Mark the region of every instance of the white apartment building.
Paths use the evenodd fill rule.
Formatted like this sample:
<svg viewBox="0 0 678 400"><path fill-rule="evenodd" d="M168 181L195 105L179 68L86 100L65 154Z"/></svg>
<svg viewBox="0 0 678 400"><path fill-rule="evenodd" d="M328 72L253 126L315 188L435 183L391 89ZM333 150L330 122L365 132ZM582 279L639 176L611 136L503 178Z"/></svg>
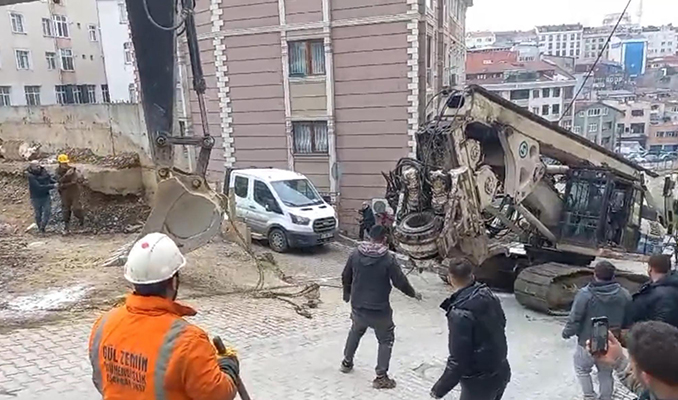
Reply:
<svg viewBox="0 0 678 400"><path fill-rule="evenodd" d="M678 50L678 29L670 25L657 27L653 26L644 27L642 30L642 34L647 40L647 52L648 58L658 57L677 54Z"/></svg>
<svg viewBox="0 0 678 400"><path fill-rule="evenodd" d="M69 0L65 2L57 0L43 0L33 2L0 7L0 106L19 105L35 105L85 103L108 101L109 94L104 65L96 3L90 0Z"/></svg>
<svg viewBox="0 0 678 400"><path fill-rule="evenodd" d="M478 49L490 47L496 43L497 39L495 33L488 31L478 31L474 32L469 32L466 34L465 43L467 48L472 49Z"/></svg>
<svg viewBox="0 0 678 400"><path fill-rule="evenodd" d="M585 62L593 62L597 59L598 55L602 52L601 60L608 60L610 47L606 45L607 39L612 31L612 27L606 26L600 27L585 27L583 31L582 48L581 56L579 59Z"/></svg>
<svg viewBox="0 0 678 400"><path fill-rule="evenodd" d="M581 47L584 28L581 24L568 24L562 25L537 26L535 29L541 53L549 55L580 58L582 53Z"/></svg>
<svg viewBox="0 0 678 400"><path fill-rule="evenodd" d="M101 33L101 42L103 50L106 74L108 79L111 102L137 102L137 97L135 87L135 71L133 47L128 26L126 6L124 0L96 0L99 17L99 21Z"/></svg>

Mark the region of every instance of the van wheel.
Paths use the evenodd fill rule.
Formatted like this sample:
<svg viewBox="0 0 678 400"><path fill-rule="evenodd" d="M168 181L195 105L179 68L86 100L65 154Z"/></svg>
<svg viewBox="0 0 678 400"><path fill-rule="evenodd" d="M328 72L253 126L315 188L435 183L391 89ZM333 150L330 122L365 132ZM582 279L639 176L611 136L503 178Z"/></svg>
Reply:
<svg viewBox="0 0 678 400"><path fill-rule="evenodd" d="M282 230L277 228L271 230L268 235L269 247L274 251L279 253L283 253L287 251L289 246L287 238L285 232Z"/></svg>

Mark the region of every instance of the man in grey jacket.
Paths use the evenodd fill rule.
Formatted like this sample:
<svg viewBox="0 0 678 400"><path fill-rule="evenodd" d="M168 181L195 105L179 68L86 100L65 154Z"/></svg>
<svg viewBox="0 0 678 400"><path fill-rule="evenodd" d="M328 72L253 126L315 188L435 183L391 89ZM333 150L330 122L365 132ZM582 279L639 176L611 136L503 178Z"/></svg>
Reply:
<svg viewBox="0 0 678 400"><path fill-rule="evenodd" d="M576 295L565 327L562 333L563 338L567 339L575 335L578 337L578 345L575 350L574 361L575 371L582 388L585 400L593 399L611 400L613 392L612 368L608 365L596 361L587 348L587 341L591 339L592 327L591 318L607 317L610 331L618 334L624 321L624 311L631 300L631 296L628 291L615 281L615 267L607 261L601 261L594 268L594 281L583 288ZM600 397L596 396L591 376L591 372L594 364L598 371Z"/></svg>
<svg viewBox="0 0 678 400"><path fill-rule="evenodd" d="M380 225L375 225L369 232L370 242L364 242L350 255L342 275L344 301L351 303L352 312L351 316L352 324L344 351L344 359L341 365L341 371L348 374L353 368L353 359L361 339L368 328L374 329L378 342L378 360L376 370L377 377L373 382L373 387L379 389L392 389L397 383L387 375L395 336L394 332L395 326L393 320L389 297L393 285L408 296L421 300L421 296L411 285L393 255L389 253L386 243L386 229Z"/></svg>

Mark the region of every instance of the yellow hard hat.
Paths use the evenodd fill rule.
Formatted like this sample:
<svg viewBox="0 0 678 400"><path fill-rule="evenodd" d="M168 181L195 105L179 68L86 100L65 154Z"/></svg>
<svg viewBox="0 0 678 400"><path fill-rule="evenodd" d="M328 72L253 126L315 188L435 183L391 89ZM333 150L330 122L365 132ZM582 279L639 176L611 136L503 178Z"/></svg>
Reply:
<svg viewBox="0 0 678 400"><path fill-rule="evenodd" d="M59 154L57 158L58 163L69 163L69 158L67 154Z"/></svg>

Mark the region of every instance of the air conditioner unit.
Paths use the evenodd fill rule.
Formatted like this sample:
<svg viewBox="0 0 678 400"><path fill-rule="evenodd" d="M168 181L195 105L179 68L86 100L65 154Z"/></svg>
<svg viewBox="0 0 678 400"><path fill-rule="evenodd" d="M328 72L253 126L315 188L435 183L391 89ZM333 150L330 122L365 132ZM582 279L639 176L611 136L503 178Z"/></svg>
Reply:
<svg viewBox="0 0 678 400"><path fill-rule="evenodd" d="M386 212L391 215L393 215L395 211L391 208L386 199L376 198L377 199L372 199L372 209L375 214Z"/></svg>

